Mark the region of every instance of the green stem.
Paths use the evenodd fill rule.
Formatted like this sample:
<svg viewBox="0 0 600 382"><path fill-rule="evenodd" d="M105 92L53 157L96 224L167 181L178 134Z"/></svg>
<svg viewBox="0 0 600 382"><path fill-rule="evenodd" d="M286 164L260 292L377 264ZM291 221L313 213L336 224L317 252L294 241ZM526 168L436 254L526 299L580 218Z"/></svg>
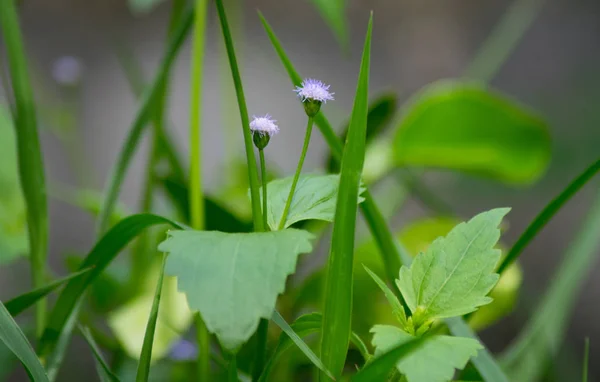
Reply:
<svg viewBox="0 0 600 382"><path fill-rule="evenodd" d="M262 190L262 204L263 222L265 229L268 227L267 212L267 180L266 165L264 155L264 150L260 149L259 152L261 172Z"/></svg>
<svg viewBox="0 0 600 382"><path fill-rule="evenodd" d="M21 30L19 26L17 10L14 0L0 0L0 25L7 54L15 104L13 111L14 124L16 135L19 171L21 185L26 203L29 238L32 282L34 289L42 287L45 283L48 232L47 203L43 159L38 135L35 105L34 97L27 70L27 63ZM44 330L46 313L46 299L40 299L36 306L35 316L36 322L36 333L39 337Z"/></svg>
<svg viewBox="0 0 600 382"><path fill-rule="evenodd" d="M195 16L191 68L190 121L190 173L189 178L190 184L189 191L191 224L193 229L200 230L204 229L204 200L202 182L201 143L201 135L200 116L202 107L201 96L203 73L203 66L205 47L206 19L208 0L195 0ZM198 347L198 371L199 381L210 381L210 341L208 331L199 313L196 317L196 324Z"/></svg>
<svg viewBox="0 0 600 382"><path fill-rule="evenodd" d="M295 174L293 180L287 200L284 208L278 228L278 230L282 230L285 226L285 224L288 214L293 198L297 184L303 165L306 155L310 141L314 119L309 116L306 131L305 138L302 151Z"/></svg>
<svg viewBox="0 0 600 382"><path fill-rule="evenodd" d="M228 367L228 382L237 382L239 381L238 377L237 364L236 356L235 354L231 354L230 361Z"/></svg>

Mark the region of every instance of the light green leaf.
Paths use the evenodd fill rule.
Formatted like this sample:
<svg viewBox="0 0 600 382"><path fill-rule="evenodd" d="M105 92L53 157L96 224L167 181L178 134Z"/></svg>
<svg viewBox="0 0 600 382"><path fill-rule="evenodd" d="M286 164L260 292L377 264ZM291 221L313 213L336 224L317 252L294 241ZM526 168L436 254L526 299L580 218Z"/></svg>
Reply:
<svg viewBox="0 0 600 382"><path fill-rule="evenodd" d="M477 351L484 348L478 341L468 338L441 335L432 337L420 347L400 360L396 365L397 369L406 376L408 382L445 382L451 380L456 369L463 369L471 357L477 356ZM377 325L372 328L374 335L372 343L375 348L375 359L380 355L397 346L411 341L416 338L394 326L384 325Z"/></svg>
<svg viewBox="0 0 600 382"><path fill-rule="evenodd" d="M16 140L13 125L8 111L0 104L0 265L28 253L29 247L25 204L19 181Z"/></svg>
<svg viewBox="0 0 600 382"><path fill-rule="evenodd" d="M368 268L365 266L364 268L371 277L379 287L383 291L385 296L392 308L393 312L395 316L403 327L407 324L407 320L406 313L402 305L392 290L386 285L384 281Z"/></svg>
<svg viewBox="0 0 600 382"><path fill-rule="evenodd" d="M348 42L348 36L349 32L345 12L346 0L312 0L312 1L319 11L322 17L333 31L340 44L346 49Z"/></svg>
<svg viewBox="0 0 600 382"><path fill-rule="evenodd" d="M498 208L477 215L468 222L459 224L445 237L438 238L422 253L416 257L410 267L403 266L400 271L400 277L397 284L413 314L413 320L417 326L433 319L464 315L492 301L487 295L500 278L494 271L500 257L500 250L493 249L500 237L498 226L505 215L509 212L509 208Z"/></svg>
<svg viewBox="0 0 600 382"><path fill-rule="evenodd" d="M216 334L222 345L229 350L234 350L244 343L257 328L260 318L271 318L278 295L284 291L287 276L294 272L298 255L312 251L311 234L305 231L287 229L282 231L251 233L230 233L198 231L170 231L168 239L159 245L159 250L169 253L165 272L170 275L177 276L179 289L187 295L187 300L191 309L199 311L209 331Z"/></svg>
<svg viewBox="0 0 600 382"><path fill-rule="evenodd" d="M475 83L465 83L453 81L441 81L430 85L415 96L407 108L394 139L396 164L406 166L416 166L451 169L481 174L511 184L529 184L540 178L549 164L551 145L547 124L539 117L510 99Z"/></svg>
<svg viewBox="0 0 600 382"><path fill-rule="evenodd" d="M300 175L291 205L286 219L285 228L286 228L297 222L305 220L322 220L332 222L334 219L339 183L339 175ZM267 188L268 192L268 221L269 227L273 230L277 231L290 190L293 179L293 176L268 182ZM359 198L359 204L364 199Z"/></svg>

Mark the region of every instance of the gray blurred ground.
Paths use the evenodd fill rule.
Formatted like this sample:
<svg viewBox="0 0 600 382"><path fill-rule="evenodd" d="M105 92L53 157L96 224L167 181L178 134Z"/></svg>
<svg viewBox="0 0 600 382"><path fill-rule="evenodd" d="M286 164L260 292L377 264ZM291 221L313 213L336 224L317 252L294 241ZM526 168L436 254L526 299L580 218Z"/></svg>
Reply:
<svg viewBox="0 0 600 382"><path fill-rule="evenodd" d="M260 9L269 20L301 73L329 82L336 93L336 102L327 105L328 113L336 126L344 122L352 101L368 11L374 10L371 82L372 96L386 90L398 93L403 100L432 80L459 76L510 2L415 0L349 1L348 13L351 29L350 54L345 56L309 1L277 0L245 1L242 22L243 40L237 41L243 64L243 77L251 114L271 113L279 121L282 132L268 149L271 160L286 173L292 173L301 148L304 119L285 76L260 25L255 9ZM461 175L433 173L427 177L428 182L465 217L494 206L513 206L506 241L512 243L537 213L563 186L598 156L600 144L600 3L596 0L547 0L538 18L492 84L548 117L554 140L554 157L547 175L531 189L514 189ZM79 115L80 140L89 170L84 173L87 187L102 188L137 108L114 53L115 39L130 46L142 63L147 79L153 74L163 51L169 7L165 4L146 17L132 18L124 2L115 0L28 0L23 3L22 20L29 54L41 102L51 107L67 100L51 80L52 63L61 56L79 56L84 66L80 103L73 105ZM483 336L494 350L501 350L520 327L520 319L539 297L598 189L597 181L590 185L551 222L521 258L525 269L524 301L517 314L504 320L496 332ZM204 91L204 170L211 190L219 184L226 154L232 150L222 125L237 123L237 110L221 101L230 93L222 94L223 59L219 31L213 9L210 16ZM67 251L86 251L93 242L93 223L89 217L62 203L52 202L50 250L53 269L62 270L60 256ZM587 282L569 329L568 344L580 355L585 335L591 337L592 359L600 349L599 299L600 278L593 276ZM187 155L187 133L189 81L189 42L174 67L169 115L176 128L172 131L183 154ZM43 142L48 179L71 184L77 182L76 170L62 144L47 132ZM146 148L144 144L127 176L121 199L133 211L139 203L140 188L143 183ZM28 271L23 261L0 270L0 299L28 289ZM319 134L315 135L305 168L318 168L327 149ZM399 224L422 211L413 201L406 213L393 219ZM240 140L232 145L243 155ZM234 118L222 119L223 110ZM598 365L592 362L591 367L598 375Z"/></svg>

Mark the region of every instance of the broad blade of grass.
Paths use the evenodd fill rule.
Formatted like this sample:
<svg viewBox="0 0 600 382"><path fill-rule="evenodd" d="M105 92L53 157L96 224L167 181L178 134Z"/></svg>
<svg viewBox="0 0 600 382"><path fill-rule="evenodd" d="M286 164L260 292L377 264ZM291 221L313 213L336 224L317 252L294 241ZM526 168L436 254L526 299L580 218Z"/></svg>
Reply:
<svg viewBox="0 0 600 382"><path fill-rule="evenodd" d="M155 105L160 99L160 94L164 88L164 84L177 54L189 31L193 20L193 10L190 10L181 18L171 38L165 55L161 63L156 76L150 87L143 98L140 108L133 122L121 151L111 172L104 202L98 218L98 230L100 234L104 232L109 225L111 215L127 170L140 141L145 128L153 117L155 112Z"/></svg>
<svg viewBox="0 0 600 382"><path fill-rule="evenodd" d="M247 107L240 73L235 52L234 44L222 0L215 0L216 5L229 62L236 93L242 126L248 171L254 228L256 232L261 232L265 229L262 218L259 192L260 184L258 178L258 173L249 123L249 119Z"/></svg>
<svg viewBox="0 0 600 382"><path fill-rule="evenodd" d="M19 170L21 186L26 202L32 279L34 288L42 287L44 282L47 252L48 228L47 203L43 162L37 127L35 104L32 88L29 79L27 62L23 45L23 40L18 20L15 0L0 0L0 24L7 53L15 103L13 118L16 131ZM45 300L41 299L38 303L36 310L36 335L41 335L45 324L46 307Z"/></svg>
<svg viewBox="0 0 600 382"><path fill-rule="evenodd" d="M80 332L90 347L94 356L96 363L97 368L101 382L120 382L119 378L111 371L108 365L104 359L100 350L88 328L79 327Z"/></svg>
<svg viewBox="0 0 600 382"><path fill-rule="evenodd" d="M147 325L142 349L137 369L136 382L148 381L149 376L155 330L158 318L158 314L162 290L166 257L164 254L163 257L160 274L157 282L155 294Z"/></svg>
<svg viewBox="0 0 600 382"><path fill-rule="evenodd" d="M128 243L145 229L151 226L163 224L169 224L177 228L183 229L181 225L161 216L149 214L139 214L130 216L117 224L100 239L81 264L79 269L94 268L80 277L69 281L59 296L49 318L48 324L40 341L40 355L47 356L55 350L58 341L65 330L72 331L72 326L66 324L76 313L78 304L82 299L87 288L100 274Z"/></svg>
<svg viewBox="0 0 600 382"><path fill-rule="evenodd" d="M25 336L3 304L0 301L0 339L17 357L26 369L31 379L35 382L47 382L48 378L36 354Z"/></svg>
<svg viewBox="0 0 600 382"><path fill-rule="evenodd" d="M330 379L335 380L333 374L329 371L325 365L321 360L300 337L290 326L281 315L278 311L274 311L272 318L273 322L281 328L282 330L304 354L308 357L310 361Z"/></svg>
<svg viewBox="0 0 600 382"><path fill-rule="evenodd" d="M422 346L429 337L424 336L402 344L390 350L384 354L375 358L370 362L351 378L351 382L362 382L385 381L398 362Z"/></svg>
<svg viewBox="0 0 600 382"><path fill-rule="evenodd" d="M5 303L5 307L13 317L15 317L34 304L40 299L44 297L67 282L77 278L93 269L91 268L87 268L55 281L41 288L36 289L13 298Z"/></svg>
<svg viewBox="0 0 600 382"><path fill-rule="evenodd" d="M600 159L586 169L575 179L555 198L548 204L532 222L513 246L498 268L498 273L502 274L520 255L527 246L563 206L591 179L600 171Z"/></svg>
<svg viewBox="0 0 600 382"><path fill-rule="evenodd" d="M321 349L321 356L325 365L331 370L336 377L341 376L345 362L351 332L352 290L354 242L357 212L357 205L366 145L366 130L367 124L372 18L371 14L367 30L354 104L346 143L341 164L340 181L331 244L331 248L327 268L327 276L324 297L325 295Z"/></svg>

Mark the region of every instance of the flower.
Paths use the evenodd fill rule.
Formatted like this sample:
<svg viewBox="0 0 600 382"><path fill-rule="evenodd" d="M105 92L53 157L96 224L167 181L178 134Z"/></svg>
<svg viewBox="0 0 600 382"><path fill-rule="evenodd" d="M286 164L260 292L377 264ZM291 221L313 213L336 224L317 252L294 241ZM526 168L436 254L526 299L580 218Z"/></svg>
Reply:
<svg viewBox="0 0 600 382"><path fill-rule="evenodd" d="M80 59L74 56L63 56L54 61L52 68L52 76L57 83L64 86L75 86L80 82L83 72L83 65Z"/></svg>
<svg viewBox="0 0 600 382"><path fill-rule="evenodd" d="M316 101L324 103L329 100L334 100L333 93L329 92L330 86L325 84L318 80L309 78L304 80L301 85L296 87L295 91L302 101L302 102L309 101Z"/></svg>
<svg viewBox="0 0 600 382"><path fill-rule="evenodd" d="M269 114L264 115L266 116L260 117L253 116L253 120L250 123L250 130L254 133L261 135L265 135L272 136L279 132L279 127L275 124L276 120L273 120Z"/></svg>
<svg viewBox="0 0 600 382"><path fill-rule="evenodd" d="M263 150L267 146L269 142L271 137L279 132L279 127L275 124L276 120L273 120L269 114L264 115L266 116L260 117L253 116L253 119L250 123L250 129L253 134L253 141L255 145L259 150Z"/></svg>

